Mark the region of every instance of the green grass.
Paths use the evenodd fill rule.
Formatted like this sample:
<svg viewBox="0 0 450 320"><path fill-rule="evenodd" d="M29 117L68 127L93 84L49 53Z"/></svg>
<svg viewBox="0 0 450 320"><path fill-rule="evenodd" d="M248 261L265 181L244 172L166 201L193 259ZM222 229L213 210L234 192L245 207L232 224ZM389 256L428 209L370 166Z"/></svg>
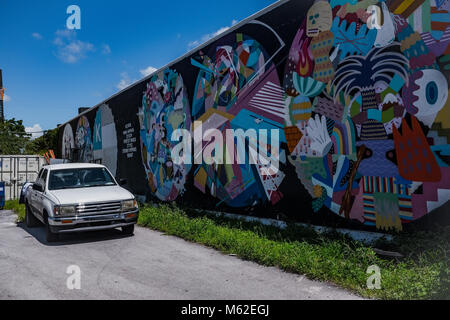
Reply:
<svg viewBox="0 0 450 320"><path fill-rule="evenodd" d="M286 271L305 275L312 279L332 282L366 297L384 299L450 299L449 242L450 228L446 228L435 234L421 233L414 236L399 236L394 243L377 243L378 248L397 250L406 256L403 260L383 259L376 255L372 248L338 234L318 235L314 230L291 225L285 230L260 224L198 214L171 206L162 206L158 207L143 207L138 224L217 249L227 254L234 254L245 260L250 260L266 266L276 266ZM373 265L380 266L382 279L381 290L368 290L366 269Z"/></svg>
<svg viewBox="0 0 450 320"><path fill-rule="evenodd" d="M142 207L139 221L140 225L211 247L228 254L234 254L243 259L253 261L266 266L275 266L289 272L303 274L312 279L332 282L340 286L351 290L365 297L383 299L450 299L450 227L443 227L431 232L420 232L412 234L401 234L395 237L395 242L380 242L376 244L377 248L399 252L406 257L402 259L383 259L376 255L373 249L337 233L322 235L317 234L314 230L290 224L285 230L252 222L210 216L166 205L157 207ZM381 268L381 290L367 290L367 268L375 264ZM14 210L18 215L18 221L23 221L25 216L25 207L16 201L8 201L4 208L8 210Z"/></svg>
<svg viewBox="0 0 450 320"><path fill-rule="evenodd" d="M19 204L19 201L17 200L10 200L5 202L4 210L11 210L15 211L18 216L17 222L21 222L25 220L25 205L23 204Z"/></svg>

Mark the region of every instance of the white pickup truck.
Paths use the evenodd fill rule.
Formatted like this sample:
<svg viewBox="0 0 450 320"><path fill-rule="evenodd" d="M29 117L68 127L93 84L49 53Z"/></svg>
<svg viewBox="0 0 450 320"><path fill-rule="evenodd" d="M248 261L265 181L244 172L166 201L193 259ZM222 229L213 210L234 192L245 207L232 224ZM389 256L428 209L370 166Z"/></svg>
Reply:
<svg viewBox="0 0 450 320"><path fill-rule="evenodd" d="M36 182L24 190L22 199L26 207L26 225L31 228L37 226L41 223L45 225L47 241L52 242L59 240L59 234L66 233L122 228L124 234L133 235L134 227L138 220L139 210L137 202L133 194L120 186L105 166L92 164L61 164L46 166L40 170ZM127 183L123 180L121 184Z"/></svg>

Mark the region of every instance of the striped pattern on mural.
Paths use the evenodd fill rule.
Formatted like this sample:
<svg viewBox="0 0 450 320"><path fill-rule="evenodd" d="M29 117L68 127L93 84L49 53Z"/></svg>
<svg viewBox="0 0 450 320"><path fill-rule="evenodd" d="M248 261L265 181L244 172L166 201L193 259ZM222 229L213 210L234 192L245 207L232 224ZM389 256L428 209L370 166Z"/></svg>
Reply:
<svg viewBox="0 0 450 320"><path fill-rule="evenodd" d="M399 215L402 223L412 221L413 214L412 209L411 194L409 188L403 184L397 184L394 182L394 178L388 177L363 177L363 198L364 216L365 224L367 225L376 226L376 217L374 195L376 193L392 193L397 195L399 200Z"/></svg>
<svg viewBox="0 0 450 320"><path fill-rule="evenodd" d="M251 100L249 103L250 106L264 111L282 118L284 118L285 113L284 108L284 92L279 85L273 83L269 81L263 87Z"/></svg>

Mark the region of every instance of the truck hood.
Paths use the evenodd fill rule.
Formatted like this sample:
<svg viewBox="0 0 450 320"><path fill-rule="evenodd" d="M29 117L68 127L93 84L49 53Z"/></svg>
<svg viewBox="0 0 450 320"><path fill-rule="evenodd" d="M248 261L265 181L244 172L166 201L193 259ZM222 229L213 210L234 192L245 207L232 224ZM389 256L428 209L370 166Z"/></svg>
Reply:
<svg viewBox="0 0 450 320"><path fill-rule="evenodd" d="M104 186L106 187L101 187L83 188L77 189L55 190L50 192L58 201L60 205L66 205L84 203L94 203L109 202L127 200L134 199L134 196L130 192L123 188L119 186Z"/></svg>

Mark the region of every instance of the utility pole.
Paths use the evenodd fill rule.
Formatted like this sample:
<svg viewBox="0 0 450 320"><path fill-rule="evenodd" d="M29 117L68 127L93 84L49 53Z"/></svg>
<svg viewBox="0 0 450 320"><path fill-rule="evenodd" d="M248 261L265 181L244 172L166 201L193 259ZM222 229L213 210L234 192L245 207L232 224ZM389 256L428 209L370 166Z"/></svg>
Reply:
<svg viewBox="0 0 450 320"><path fill-rule="evenodd" d="M2 76L2 71L0 68L0 122L4 122L4 100L3 102L4 96L4 92Z"/></svg>

